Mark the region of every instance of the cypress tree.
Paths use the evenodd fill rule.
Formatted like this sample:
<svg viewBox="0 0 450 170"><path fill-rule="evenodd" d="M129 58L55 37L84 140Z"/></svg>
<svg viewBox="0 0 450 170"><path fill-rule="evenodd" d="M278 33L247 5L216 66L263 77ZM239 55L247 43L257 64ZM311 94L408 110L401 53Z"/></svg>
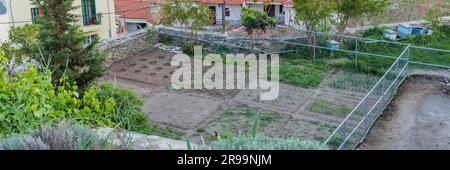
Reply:
<svg viewBox="0 0 450 170"><path fill-rule="evenodd" d="M80 7L78 5L74 5L74 0L31 0L33 5L34 5L40 9L43 15L36 18L36 23L40 25L38 32L37 38L39 41L40 54L33 55L35 59L39 60L46 64L54 72L53 77L55 84L64 75L68 76L70 81L77 84L81 89L86 88L88 84L96 78L102 75L105 69L104 63L105 59L105 55L95 48L95 47L99 40L96 39L91 43L87 45L84 44L85 37L80 27L81 16L75 14L74 10Z"/></svg>

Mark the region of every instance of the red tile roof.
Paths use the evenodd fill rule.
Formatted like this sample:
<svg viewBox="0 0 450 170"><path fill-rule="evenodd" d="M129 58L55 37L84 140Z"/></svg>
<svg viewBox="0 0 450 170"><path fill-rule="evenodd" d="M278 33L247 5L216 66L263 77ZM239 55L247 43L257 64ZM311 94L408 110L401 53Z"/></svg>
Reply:
<svg viewBox="0 0 450 170"><path fill-rule="evenodd" d="M248 3L254 3L254 2L258 3L267 2L276 3L287 4L291 4L291 1L293 0L226 0L226 3L229 4L233 4L238 5L243 4L247 2ZM224 0L196 0L199 2L207 4L222 4Z"/></svg>
<svg viewBox="0 0 450 170"><path fill-rule="evenodd" d="M120 17L118 18L135 19L145 19L149 21L151 23L155 23L159 21L159 13L152 13L150 10L150 5L153 4L161 4L163 0L115 0L115 13Z"/></svg>
<svg viewBox="0 0 450 170"><path fill-rule="evenodd" d="M198 0L202 3L207 4L221 4L225 1L223 0ZM226 0L226 4L239 5L243 5L245 2L245 0Z"/></svg>

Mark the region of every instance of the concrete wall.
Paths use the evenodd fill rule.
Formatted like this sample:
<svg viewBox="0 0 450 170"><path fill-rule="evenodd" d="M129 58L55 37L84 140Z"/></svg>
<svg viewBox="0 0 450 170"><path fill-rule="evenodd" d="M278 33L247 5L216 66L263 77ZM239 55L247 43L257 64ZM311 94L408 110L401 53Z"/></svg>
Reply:
<svg viewBox="0 0 450 170"><path fill-rule="evenodd" d="M102 20L101 25L96 25L84 26L82 22L82 8L77 8L72 12L77 15L81 18L76 24L79 25L86 35L90 35L97 34L101 39L110 38L116 36L115 26L114 1L112 0L96 0L96 13L103 13L101 20ZM9 26L21 26L27 24L31 24L31 10L34 6L31 4L30 0L6 0L6 3L8 11L8 17L10 22L21 22L23 23L9 24ZM81 0L75 0L73 6L81 6Z"/></svg>
<svg viewBox="0 0 450 170"><path fill-rule="evenodd" d="M230 10L230 16L225 17L225 20L229 21L233 25L237 23L237 24L240 23L240 16L242 9L242 5L226 5L225 8L229 8ZM208 6L215 6L216 8L216 20L217 24L222 24L222 19L223 21L222 14L222 5L217 4L213 4Z"/></svg>

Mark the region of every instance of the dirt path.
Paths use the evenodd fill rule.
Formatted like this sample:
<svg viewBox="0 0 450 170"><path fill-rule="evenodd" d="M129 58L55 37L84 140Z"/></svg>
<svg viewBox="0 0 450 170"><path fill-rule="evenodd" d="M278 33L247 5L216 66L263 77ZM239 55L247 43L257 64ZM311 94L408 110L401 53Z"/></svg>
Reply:
<svg viewBox="0 0 450 170"><path fill-rule="evenodd" d="M412 76L412 79L405 82L399 90L399 96L396 97L382 117L377 121L364 142L359 149L365 149L369 150L378 149L392 149L396 150L413 149L425 150L430 149L450 149L450 94L443 94L443 87L438 83L444 79L437 77Z"/></svg>

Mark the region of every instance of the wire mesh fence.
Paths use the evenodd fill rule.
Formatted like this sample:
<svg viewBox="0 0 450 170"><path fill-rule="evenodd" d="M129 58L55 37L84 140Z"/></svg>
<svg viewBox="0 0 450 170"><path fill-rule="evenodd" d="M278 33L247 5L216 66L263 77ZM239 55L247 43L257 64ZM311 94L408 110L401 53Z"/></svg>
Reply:
<svg viewBox="0 0 450 170"><path fill-rule="evenodd" d="M207 40L202 39L190 38L189 39L207 47L211 52L227 52L244 53L244 52L288 55L295 54L315 61L324 59L347 58L350 69L356 72L379 75L377 83L372 81L367 83L367 90L361 90L367 93L326 140L324 143L333 149L353 149L359 145L364 139L375 121L393 99L399 87L406 77L410 65L424 66L438 68L450 69L450 51L438 49L414 46L403 43L340 35L330 33L314 32L288 29L274 35L255 38L239 36L228 36L220 38L211 38ZM173 34L164 34L179 39L187 37Z"/></svg>
<svg viewBox="0 0 450 170"><path fill-rule="evenodd" d="M410 46L408 46L385 73L383 77L379 80L369 92L343 121L327 140L324 143L335 149L353 149L360 143L361 143L369 131L375 121L384 110L394 97L399 87L406 77L408 68L408 63L410 52Z"/></svg>

